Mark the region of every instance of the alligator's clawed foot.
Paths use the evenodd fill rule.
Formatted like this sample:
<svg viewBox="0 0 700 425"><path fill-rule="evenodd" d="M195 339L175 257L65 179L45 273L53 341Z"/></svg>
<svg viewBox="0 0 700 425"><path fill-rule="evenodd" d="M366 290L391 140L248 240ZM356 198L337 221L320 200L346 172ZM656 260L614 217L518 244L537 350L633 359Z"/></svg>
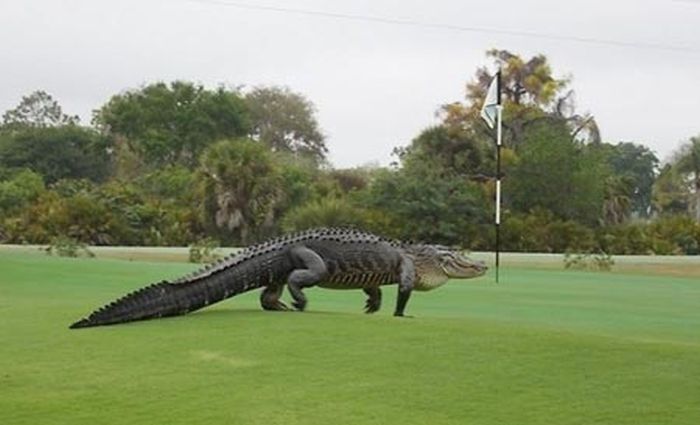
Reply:
<svg viewBox="0 0 700 425"><path fill-rule="evenodd" d="M288 311L292 310L290 307L283 302L282 301L278 301L275 305L273 310L276 311Z"/></svg>
<svg viewBox="0 0 700 425"><path fill-rule="evenodd" d="M277 301L271 302L267 302L262 304L262 308L267 311L288 311L293 310L283 302L278 300Z"/></svg>
<svg viewBox="0 0 700 425"><path fill-rule="evenodd" d="M366 304L364 308L365 313L370 314L377 312L380 308L380 304L371 300L367 300Z"/></svg>
<svg viewBox="0 0 700 425"><path fill-rule="evenodd" d="M415 316L407 315L402 314L404 313L394 313L395 318L396 317L407 318L411 319L416 317Z"/></svg>
<svg viewBox="0 0 700 425"><path fill-rule="evenodd" d="M307 303L306 300L302 300L304 301L293 301L292 304L295 309L299 311L304 311Z"/></svg>

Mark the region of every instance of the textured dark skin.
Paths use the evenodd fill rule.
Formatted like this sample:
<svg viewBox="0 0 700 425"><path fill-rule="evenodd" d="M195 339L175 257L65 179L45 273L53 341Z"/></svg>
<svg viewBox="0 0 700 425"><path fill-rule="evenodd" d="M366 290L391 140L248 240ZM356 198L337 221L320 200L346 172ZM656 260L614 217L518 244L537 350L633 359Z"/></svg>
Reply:
<svg viewBox="0 0 700 425"><path fill-rule="evenodd" d="M239 254L229 257L173 282L164 281L133 292L99 309L86 318L72 324L71 328L89 327L186 314L246 291L263 288L259 299L264 310L286 310L290 309L280 300L285 284L293 299L292 306L302 312L308 303L303 288L314 286L336 289L362 289L368 296L364 311L371 313L378 311L381 305L381 285L398 284L398 295L395 316L403 316L406 305L413 289L428 290L435 286L424 285L437 275L437 287L448 279L441 278L434 246L403 244L368 233L351 229L328 229L322 228L274 239L248 248ZM474 277L483 274L487 268L481 263L471 263L465 258L460 258L459 263L469 274L461 277Z"/></svg>

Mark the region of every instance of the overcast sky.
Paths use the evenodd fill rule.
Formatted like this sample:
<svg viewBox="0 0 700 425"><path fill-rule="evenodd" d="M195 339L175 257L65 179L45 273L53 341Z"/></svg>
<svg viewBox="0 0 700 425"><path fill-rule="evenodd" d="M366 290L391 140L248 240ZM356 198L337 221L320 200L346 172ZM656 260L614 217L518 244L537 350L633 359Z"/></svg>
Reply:
<svg viewBox="0 0 700 425"><path fill-rule="evenodd" d="M0 113L17 105L22 96L40 88L52 94L70 114L79 114L84 124L90 121L91 113L113 94L151 82L184 79L214 87L221 84L229 86L285 85L307 97L317 106L319 123L327 139L332 164L341 167L390 162L393 147L407 144L422 128L435 123L434 113L441 104L463 99L465 85L478 66L488 64L483 52L492 47L507 49L527 57L540 53L547 55L557 76L572 76L579 111L595 114L605 142L632 141L648 145L663 159L681 142L700 133L700 0L601 1L597 0L482 1L448 0L374 0L342 1L296 0L237 1L219 0L0 0ZM403 25L381 21L414 21L431 25ZM288 11L255 9L239 5L252 5ZM378 19L343 18L336 15L359 16ZM534 33L552 37L531 37L518 33ZM573 41L593 38L601 43Z"/></svg>

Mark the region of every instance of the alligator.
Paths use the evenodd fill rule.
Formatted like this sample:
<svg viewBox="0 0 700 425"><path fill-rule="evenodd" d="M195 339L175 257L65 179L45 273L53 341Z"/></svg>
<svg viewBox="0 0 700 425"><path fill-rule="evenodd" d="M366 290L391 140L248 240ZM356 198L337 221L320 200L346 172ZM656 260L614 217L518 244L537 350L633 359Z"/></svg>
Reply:
<svg viewBox="0 0 700 425"><path fill-rule="evenodd" d="M187 314L241 293L263 287L259 302L264 310L292 310L279 299L286 284L295 310L303 311L308 303L302 289L314 286L336 289L362 289L368 297L364 309L369 314L381 309L381 285L398 284L398 293L394 316L403 316L406 305L413 290L428 291L443 285L450 278L471 278L483 275L488 270L484 262L472 260L453 249L439 245L399 242L356 229L338 228L318 228L276 238L250 247L173 281L162 281L135 291L95 311L88 316L72 324L69 328L82 328Z"/></svg>

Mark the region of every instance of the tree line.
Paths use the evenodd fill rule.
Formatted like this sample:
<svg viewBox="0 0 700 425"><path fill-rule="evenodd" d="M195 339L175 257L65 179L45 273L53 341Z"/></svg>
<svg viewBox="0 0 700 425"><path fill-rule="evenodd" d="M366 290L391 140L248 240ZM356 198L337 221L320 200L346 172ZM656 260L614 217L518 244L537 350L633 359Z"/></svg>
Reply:
<svg viewBox="0 0 700 425"><path fill-rule="evenodd" d="M78 117L65 114L58 102L42 90L30 94L15 108L4 113L0 127L0 242L46 244L59 237L97 245L189 245L205 239L228 245L246 245L281 233L316 226L356 226L401 239L424 240L486 251L494 246L493 214L495 153L492 133L480 119L479 112L492 76L487 67L480 67L467 84L463 101L443 105L438 111L439 123L420 132L408 145L394 149L395 162L389 167L335 169L327 162L327 143L316 119L314 105L302 95L284 87L210 88L186 81L158 82L116 94L94 112L89 126L81 124ZM490 50L486 58L501 69L504 99L503 206L502 244L505 250L557 252L571 251L648 254L697 254L700 250L700 136L689 138L663 166L654 152L637 142L603 142L594 115L577 111L570 78L556 78L545 55L527 59L505 50Z"/></svg>

